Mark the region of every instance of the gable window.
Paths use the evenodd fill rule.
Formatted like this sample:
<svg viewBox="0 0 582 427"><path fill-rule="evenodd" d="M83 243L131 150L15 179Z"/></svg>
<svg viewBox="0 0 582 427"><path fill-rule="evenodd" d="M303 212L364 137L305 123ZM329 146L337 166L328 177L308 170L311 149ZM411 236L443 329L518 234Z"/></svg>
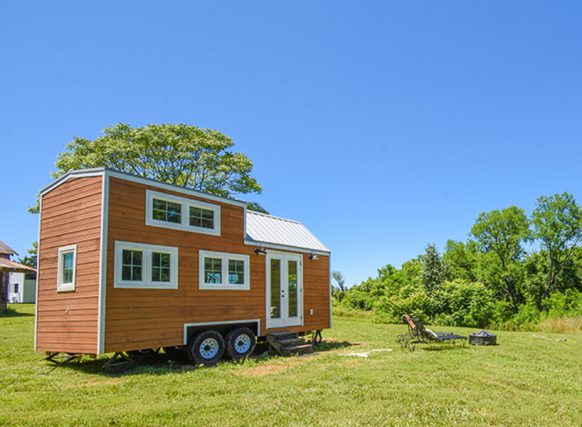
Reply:
<svg viewBox="0 0 582 427"><path fill-rule="evenodd" d="M194 206L190 206L190 226L199 227L209 229L214 229L214 211L210 209L206 209Z"/></svg>
<svg viewBox="0 0 582 427"><path fill-rule="evenodd" d="M200 201L172 195L150 190L146 190L146 225L201 233L220 236L220 206Z"/></svg>
<svg viewBox="0 0 582 427"><path fill-rule="evenodd" d="M153 197L153 219L155 220L172 223L181 224L181 214L182 204L160 199Z"/></svg>
<svg viewBox="0 0 582 427"><path fill-rule="evenodd" d="M176 289L178 286L178 248L137 243L123 242L115 241L115 278L114 287L119 288L169 289Z"/></svg>
<svg viewBox="0 0 582 427"><path fill-rule="evenodd" d="M199 289L209 289L246 290L250 290L250 259L248 255L203 251L199 251Z"/></svg>
<svg viewBox="0 0 582 427"><path fill-rule="evenodd" d="M57 282L57 292L75 291L76 260L76 245L70 245L58 249Z"/></svg>

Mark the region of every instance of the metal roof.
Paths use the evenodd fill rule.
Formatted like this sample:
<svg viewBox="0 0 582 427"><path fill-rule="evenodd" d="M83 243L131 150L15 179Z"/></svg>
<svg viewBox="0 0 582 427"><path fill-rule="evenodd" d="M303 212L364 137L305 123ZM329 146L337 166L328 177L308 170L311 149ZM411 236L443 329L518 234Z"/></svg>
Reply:
<svg viewBox="0 0 582 427"><path fill-rule="evenodd" d="M17 252L15 251L6 244L4 242L0 241L0 254L7 254L12 255L16 254L17 256Z"/></svg>
<svg viewBox="0 0 582 427"><path fill-rule="evenodd" d="M277 245L306 250L319 251L328 253L331 251L313 235L302 223L295 221L264 214L252 211L247 211L246 220L246 241L250 242Z"/></svg>

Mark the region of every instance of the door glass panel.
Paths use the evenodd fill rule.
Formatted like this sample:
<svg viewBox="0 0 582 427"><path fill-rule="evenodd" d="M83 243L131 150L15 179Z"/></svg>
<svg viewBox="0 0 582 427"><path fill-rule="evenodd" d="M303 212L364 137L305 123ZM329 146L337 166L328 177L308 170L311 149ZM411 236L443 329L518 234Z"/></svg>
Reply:
<svg viewBox="0 0 582 427"><path fill-rule="evenodd" d="M298 267L298 261L288 261L288 309L289 317L297 317L298 313L298 279L297 275Z"/></svg>
<svg viewBox="0 0 582 427"><path fill-rule="evenodd" d="M277 319L281 318L281 261L278 259L271 259L270 266L270 310L270 319Z"/></svg>

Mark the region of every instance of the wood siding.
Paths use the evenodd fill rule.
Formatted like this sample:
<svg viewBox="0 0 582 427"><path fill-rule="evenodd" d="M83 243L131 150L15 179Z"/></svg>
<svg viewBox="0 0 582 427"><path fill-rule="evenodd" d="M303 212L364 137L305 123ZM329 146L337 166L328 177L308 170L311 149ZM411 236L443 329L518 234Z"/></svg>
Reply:
<svg viewBox="0 0 582 427"><path fill-rule="evenodd" d="M237 206L203 199L117 178L110 178L109 189L106 300L105 331L105 352L121 351L183 344L183 328L185 323L254 319L261 319L261 334L265 334L266 292L266 257L255 255L253 246L244 245L244 208ZM114 241L121 241L177 247L179 251L178 289L130 289L114 288ZM146 189L221 205L221 236L216 236L149 226L145 226L146 198ZM198 288L199 250L246 254L250 256L250 290L202 290ZM304 296L304 326L285 328L291 331L321 329L329 327L329 257L323 256L313 261L303 254ZM308 315L310 309L314 309L314 315Z"/></svg>
<svg viewBox="0 0 582 427"><path fill-rule="evenodd" d="M38 351L46 351L97 354L98 327L100 246L102 201L102 176L71 179L42 196L42 211L40 227L37 314L37 333L36 342ZM57 280L58 248L77 244L75 290L70 292L57 292Z"/></svg>

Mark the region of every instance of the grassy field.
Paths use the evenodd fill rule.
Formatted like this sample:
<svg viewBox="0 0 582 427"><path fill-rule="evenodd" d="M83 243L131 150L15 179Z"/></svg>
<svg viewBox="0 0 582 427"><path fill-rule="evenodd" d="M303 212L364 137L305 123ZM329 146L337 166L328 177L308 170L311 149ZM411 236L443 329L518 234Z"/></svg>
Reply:
<svg viewBox="0 0 582 427"><path fill-rule="evenodd" d="M152 365L142 365L122 375L111 375L103 371L104 358L51 370L51 366L33 351L33 305L14 306L18 314L0 318L0 425L137 425L218 425L222 426L305 425L582 425L582 335L506 332L498 332L499 347L429 347L413 352L401 350L396 344L394 336L405 329L400 325L381 325L364 318L334 318L334 328L323 335L327 342L323 351L311 356L290 358L263 357L240 364L224 363L214 368L188 369L172 369L162 360ZM345 355L373 350L394 350L370 352L368 358ZM468 334L470 330L454 328L456 332Z"/></svg>

